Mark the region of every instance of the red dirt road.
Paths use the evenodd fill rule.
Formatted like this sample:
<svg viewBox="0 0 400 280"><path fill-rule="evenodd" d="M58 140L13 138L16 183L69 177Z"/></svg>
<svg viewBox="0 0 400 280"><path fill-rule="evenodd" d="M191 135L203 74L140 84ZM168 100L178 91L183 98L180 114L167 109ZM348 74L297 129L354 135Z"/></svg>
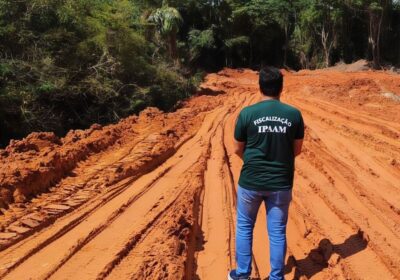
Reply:
<svg viewBox="0 0 400 280"><path fill-rule="evenodd" d="M203 94L190 99L176 112L166 114L151 108L118 124L105 127L95 126L85 131L73 131L62 139L45 133L34 134L23 140L14 142L0 154L0 279L226 279L227 271L234 265L236 187L242 162L233 152L232 139L235 120L242 107L259 101L256 71L227 69L208 76L203 85ZM302 110L307 128L303 154L297 159L293 202L290 209L286 279L400 279L400 75L381 72L345 73L331 70L285 73L284 101ZM265 210L261 208L255 229L253 275L254 279L266 279L269 271L268 238L266 232Z"/></svg>

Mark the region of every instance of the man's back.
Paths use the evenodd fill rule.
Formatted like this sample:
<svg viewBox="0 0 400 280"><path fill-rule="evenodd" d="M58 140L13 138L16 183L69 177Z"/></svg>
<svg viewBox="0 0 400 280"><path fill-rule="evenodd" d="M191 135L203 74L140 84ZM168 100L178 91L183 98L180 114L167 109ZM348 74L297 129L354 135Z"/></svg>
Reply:
<svg viewBox="0 0 400 280"><path fill-rule="evenodd" d="M246 107L240 112L235 130L235 138L237 141L246 142L243 159L244 161L239 181L239 185L247 189L260 190L281 190L290 189L293 184L294 162L294 151L293 144L295 139L302 139L304 135L304 123L300 111L293 107L283 103L276 99L267 99L250 106Z"/></svg>
<svg viewBox="0 0 400 280"><path fill-rule="evenodd" d="M268 279L275 280L283 280L285 263L286 247L286 227L288 219L288 212L292 194L294 171L294 158L301 153L304 133L304 124L300 111L293 107L279 101L283 87L283 76L279 69L272 67L265 67L259 71L259 82L262 101L243 109L239 114L235 128L234 140L235 153L244 160L237 190L236 256L237 268L230 271L228 275L228 280L237 280L250 279L252 265L252 250L253 230L260 205L264 202L267 215L267 226L270 243L270 261L271 271Z"/></svg>

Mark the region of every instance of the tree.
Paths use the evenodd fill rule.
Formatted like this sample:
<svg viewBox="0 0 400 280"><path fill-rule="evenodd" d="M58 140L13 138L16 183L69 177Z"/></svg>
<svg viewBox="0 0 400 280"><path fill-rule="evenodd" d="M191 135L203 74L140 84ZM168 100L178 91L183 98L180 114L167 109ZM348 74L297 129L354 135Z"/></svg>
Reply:
<svg viewBox="0 0 400 280"><path fill-rule="evenodd" d="M283 57L283 65L287 67L287 60L289 48L290 37L294 30L295 24L295 9L294 4L295 0L281 1L283 0L269 0L267 1L270 6L273 13L274 18L279 24L282 28L284 32L285 39L283 48L284 52Z"/></svg>
<svg viewBox="0 0 400 280"><path fill-rule="evenodd" d="M179 30L180 25L182 24L183 20L178 10L172 7L166 6L157 9L149 16L149 21L155 24L158 32L162 37L166 39L168 48L169 57L175 60L177 59L177 34Z"/></svg>
<svg viewBox="0 0 400 280"><path fill-rule="evenodd" d="M342 10L338 0L311 0L302 8L300 15L301 20L300 24L301 24L300 28L304 30L308 30L309 34L318 38L321 46L324 59L324 66L328 68L331 64L331 52L337 40L337 35L339 30L339 26L341 22Z"/></svg>
<svg viewBox="0 0 400 280"><path fill-rule="evenodd" d="M319 9L320 21L320 25L316 25L320 28L317 32L320 36L323 49L324 53L325 67L329 67L331 64L331 52L333 47L337 40L337 36L339 29L339 24L341 23L342 11L339 2L336 0L331 0L327 1L322 1L318 3L317 8Z"/></svg>
<svg viewBox="0 0 400 280"><path fill-rule="evenodd" d="M385 11L389 3L389 0L382 0L380 1L367 1L367 3L364 3L366 9L369 16L369 34L368 41L371 47L374 68L377 69L380 67L381 57L380 46L381 48L381 36L382 24L384 16Z"/></svg>
<svg viewBox="0 0 400 280"><path fill-rule="evenodd" d="M260 0L253 0L249 1L239 1L232 5L232 12L230 28L233 29L230 36L225 39L236 39L232 42L236 42L243 46L245 42L244 37L248 37L248 46L247 48L248 58L249 59L242 61L251 66L255 61L258 64L262 64L265 59L265 54L269 53L270 57L266 60L271 60L276 54L272 54L270 48L275 51L274 45L279 44L281 35L279 26L272 16L273 12L270 4L268 1ZM268 33L268 37L264 35ZM247 53L244 50L243 53Z"/></svg>
<svg viewBox="0 0 400 280"><path fill-rule="evenodd" d="M0 146L7 144L10 138L21 138L33 131L52 131L61 136L70 129L86 128L95 123L106 124L140 111L148 106L157 106L165 110L173 109L176 101L188 96L193 91L192 80L183 74L182 69L169 67L170 58L162 55L155 60L151 55L154 51L154 45L142 35L145 30L142 24L141 15L147 8L140 9L129 0L110 1L98 0L76 0L72 1L46 0L0 0ZM158 90L153 90L156 84Z"/></svg>
<svg viewBox="0 0 400 280"><path fill-rule="evenodd" d="M190 61L192 62L196 62L203 54L209 50L213 50L216 48L216 44L214 36L214 33L212 28L201 31L196 29L193 29L189 32L188 37L188 42L190 50Z"/></svg>
<svg viewBox="0 0 400 280"><path fill-rule="evenodd" d="M390 0L351 0L346 3L354 9L360 10L368 16L368 42L372 56L373 63L373 67L376 69L380 68L381 58L381 44L382 24L386 13L389 8L392 1Z"/></svg>

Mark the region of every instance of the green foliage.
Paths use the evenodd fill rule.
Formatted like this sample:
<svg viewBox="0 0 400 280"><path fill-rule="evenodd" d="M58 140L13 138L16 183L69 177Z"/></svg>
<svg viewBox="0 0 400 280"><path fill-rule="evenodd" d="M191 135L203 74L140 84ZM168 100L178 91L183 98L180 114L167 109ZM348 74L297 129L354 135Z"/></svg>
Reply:
<svg viewBox="0 0 400 280"><path fill-rule="evenodd" d="M20 138L33 131L54 131L60 135L73 128L86 128L95 122L105 124L116 121L133 113L137 113L148 106L158 106L165 110L171 110L179 99L188 96L193 89L189 79L185 78L179 70L169 65L162 56L153 59L154 45L144 37L139 8L127 0L115 1L93 0L22 0L16 2L12 0L0 0L0 118L1 145L6 144L10 138ZM156 84L161 95L148 94ZM171 32L173 27L163 26Z"/></svg>
<svg viewBox="0 0 400 280"><path fill-rule="evenodd" d="M240 36L228 39L227 38L224 42L224 46L225 45L227 49L232 49L239 46L247 46L249 42L249 37L247 36Z"/></svg>
<svg viewBox="0 0 400 280"><path fill-rule="evenodd" d="M176 8L170 7L166 6L168 7L163 7L158 9L149 17L149 21L154 23L156 25L158 32L164 36L168 36L172 33L177 33L180 25L182 24L182 18L180 14Z"/></svg>
<svg viewBox="0 0 400 280"><path fill-rule="evenodd" d="M213 29L207 29L202 31L196 29L192 29L188 34L188 42L190 50L190 55L191 53L190 59L192 62L198 60L204 52L208 50L212 50L216 48L216 42L214 33Z"/></svg>
<svg viewBox="0 0 400 280"><path fill-rule="evenodd" d="M179 27L182 23L182 18L178 10L172 7L164 6L164 7L157 9L152 13L148 19L149 22L155 24L157 30L160 35L166 40L166 44L168 47L169 54L171 58L176 59L177 55L177 46L176 37L178 30L179 32Z"/></svg>

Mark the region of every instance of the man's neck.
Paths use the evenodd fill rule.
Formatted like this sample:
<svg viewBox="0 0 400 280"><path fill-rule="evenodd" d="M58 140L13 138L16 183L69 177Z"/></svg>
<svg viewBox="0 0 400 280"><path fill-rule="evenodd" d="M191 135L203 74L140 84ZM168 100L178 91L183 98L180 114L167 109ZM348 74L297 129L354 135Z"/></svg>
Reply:
<svg viewBox="0 0 400 280"><path fill-rule="evenodd" d="M275 97L269 96L265 96L265 95L261 97L261 101L270 100L276 100L280 101L280 96Z"/></svg>

